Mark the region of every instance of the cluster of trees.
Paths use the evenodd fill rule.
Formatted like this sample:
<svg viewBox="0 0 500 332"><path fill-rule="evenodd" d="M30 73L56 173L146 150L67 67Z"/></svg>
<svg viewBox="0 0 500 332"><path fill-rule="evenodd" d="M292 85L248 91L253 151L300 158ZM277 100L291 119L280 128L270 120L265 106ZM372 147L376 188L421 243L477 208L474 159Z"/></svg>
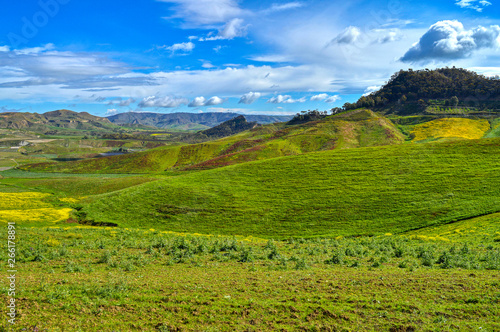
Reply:
<svg viewBox="0 0 500 332"><path fill-rule="evenodd" d="M484 100L494 100L500 98L500 80L498 76L494 77L486 77L465 69L452 67L433 70L426 69L414 71L410 69L407 72L402 70L392 76L385 86L380 90L360 99L358 102L367 103L373 103L377 106L392 103L427 101L430 99L448 100L451 106L458 99L465 102L476 99L476 104Z"/></svg>
<svg viewBox="0 0 500 332"><path fill-rule="evenodd" d="M415 71L411 69L407 71L402 70L394 74L386 84L378 91L362 97L355 103L345 103L342 108L331 109L334 113L340 110L350 110L360 108L380 108L392 104L401 104L412 103L419 107L425 108L430 100L442 100L445 106L457 106L461 103L468 106L483 108L500 108L500 77L486 77L465 69L452 67L433 70L426 69Z"/></svg>
<svg viewBox="0 0 500 332"><path fill-rule="evenodd" d="M247 122L246 118L241 114L233 119L224 122L219 125L209 129L199 132L197 136L205 136L211 138L218 138L223 137L230 136L243 131L254 128L254 127L258 126L258 122Z"/></svg>
<svg viewBox="0 0 500 332"><path fill-rule="evenodd" d="M313 121L319 120L329 115L327 111L309 110L307 111L303 111L299 113L298 113L287 123L290 124L298 124ZM334 114L334 109L332 109L332 114Z"/></svg>

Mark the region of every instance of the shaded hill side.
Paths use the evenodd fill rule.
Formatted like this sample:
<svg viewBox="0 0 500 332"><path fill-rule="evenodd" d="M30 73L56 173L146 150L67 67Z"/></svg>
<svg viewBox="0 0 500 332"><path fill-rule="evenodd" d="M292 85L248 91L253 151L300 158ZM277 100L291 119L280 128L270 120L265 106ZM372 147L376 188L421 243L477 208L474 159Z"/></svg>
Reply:
<svg viewBox="0 0 500 332"><path fill-rule="evenodd" d="M138 173L159 172L169 169L201 169L214 168L251 161L326 150L395 144L403 142L405 138L390 121L368 110L357 110L348 113L331 116L323 120L299 125L288 126L284 123L263 126L212 142L197 144L161 148L139 153L89 160L70 162L23 166L24 169L37 171L93 173Z"/></svg>
<svg viewBox="0 0 500 332"><path fill-rule="evenodd" d="M484 139L440 143L395 145L391 146L328 151L248 163L174 177L91 198L83 209L85 219L116 223L121 227L138 227L181 232L213 234L249 235L267 238L366 235L402 232L455 221L500 211L500 139Z"/></svg>
<svg viewBox="0 0 500 332"><path fill-rule="evenodd" d="M67 129L97 131L105 129L109 130L117 128L117 126L111 123L107 118L97 117L85 112L79 113L67 110L57 110L59 111L48 112L43 114L31 113L22 113L14 112L0 113L0 128L17 129L24 129L36 132L54 131L55 130Z"/></svg>
<svg viewBox="0 0 500 332"><path fill-rule="evenodd" d="M230 136L238 133L243 131L252 129L258 126L257 122L247 122L246 118L242 115L235 118L224 122L219 125L209 129L199 132L200 135L204 135L210 138L220 138Z"/></svg>
<svg viewBox="0 0 500 332"><path fill-rule="evenodd" d="M111 122L118 124L139 124L158 127L158 128L169 129L200 130L210 128L218 125L224 122L240 116L240 114L234 113L216 113L212 112L206 113L172 113L168 114L150 113L142 113L129 112L115 115L108 117ZM278 122L284 122L290 120L293 116L279 116L257 115L244 115L249 122L256 122L260 124L268 124Z"/></svg>

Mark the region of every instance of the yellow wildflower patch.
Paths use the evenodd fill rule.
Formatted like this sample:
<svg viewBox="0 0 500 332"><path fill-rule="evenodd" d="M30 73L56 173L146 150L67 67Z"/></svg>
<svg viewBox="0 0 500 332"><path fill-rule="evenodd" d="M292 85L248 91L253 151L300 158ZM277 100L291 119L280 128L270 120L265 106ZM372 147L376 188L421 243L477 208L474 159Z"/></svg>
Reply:
<svg viewBox="0 0 500 332"><path fill-rule="evenodd" d="M0 193L0 210L15 210L26 209L41 208L50 207L52 204L44 202L41 200L51 195L50 194L46 194L34 192L26 192L24 193Z"/></svg>
<svg viewBox="0 0 500 332"><path fill-rule="evenodd" d="M73 209L65 208L61 209L51 208L42 208L40 209L12 210L0 210L0 222L32 223L35 222L50 222L54 223L66 220L70 217L70 213Z"/></svg>
<svg viewBox="0 0 500 332"><path fill-rule="evenodd" d="M68 208L55 208L50 203L44 202L41 200L51 195L49 194L40 193L34 192L27 192L25 193L0 193L0 222L32 223L37 222L49 222L53 223L65 220L69 218L72 209Z"/></svg>
<svg viewBox="0 0 500 332"><path fill-rule="evenodd" d="M419 141L431 138L454 138L477 139L482 138L490 128L490 125L488 121L484 119L479 120L475 120L463 118L444 118L442 119L438 119L415 126L413 131L411 132L414 136L413 141Z"/></svg>
<svg viewBox="0 0 500 332"><path fill-rule="evenodd" d="M73 204L78 203L80 199L72 198L68 197L70 198L59 198L59 201L66 203Z"/></svg>

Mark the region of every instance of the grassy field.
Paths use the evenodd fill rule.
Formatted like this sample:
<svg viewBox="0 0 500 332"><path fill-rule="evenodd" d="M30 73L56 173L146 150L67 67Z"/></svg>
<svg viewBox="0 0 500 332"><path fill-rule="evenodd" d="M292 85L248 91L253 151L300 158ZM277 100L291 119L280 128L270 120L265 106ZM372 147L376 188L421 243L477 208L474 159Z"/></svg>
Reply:
<svg viewBox="0 0 500 332"><path fill-rule="evenodd" d="M462 141L422 144L410 144L372 148L364 148L322 152L256 162L172 177L104 195L90 197L83 207L81 218L115 223L123 227L153 228L183 232L234 235L250 235L267 238L302 237L398 233L429 226L448 223L500 211L499 139L485 139L474 141Z"/></svg>
<svg viewBox="0 0 500 332"><path fill-rule="evenodd" d="M398 144L405 139L392 123L369 112L358 111L329 118L324 122L288 127L272 125L214 142L154 149L143 153L99 159L91 163L69 162L50 170L93 171L93 175L25 171L14 169L0 172L0 226L7 230L7 221L16 221L17 325L13 328L2 319L0 331L379 331L500 331L500 284L498 280L500 262L500 138ZM171 168L184 168L155 174L97 174L101 171L134 173L143 167L149 172ZM405 119L397 126L418 127L422 119ZM0 241L0 259L7 261L7 240ZM460 122L460 126L481 129L483 122ZM115 224L119 227L93 227L76 223L76 219L85 224ZM486 135L494 136L498 123L493 120ZM0 287L7 290L7 278L1 278ZM9 299L5 291L0 296L4 303ZM0 266L1 274L7 274L6 264Z"/></svg>
<svg viewBox="0 0 500 332"><path fill-rule="evenodd" d="M61 226L40 228L18 228L17 268L19 277L17 294L18 322L15 331L222 331L491 331L500 330L500 323L496 318L500 313L500 296L498 276L500 265L500 243L492 241L467 243L426 240L422 238L390 235L368 238L263 241L258 239L174 234L170 232ZM5 243L2 242L1 259L6 260ZM6 302L6 293L1 293L0 297ZM6 279L2 278L2 286L6 288ZM7 331L4 319L2 331Z"/></svg>

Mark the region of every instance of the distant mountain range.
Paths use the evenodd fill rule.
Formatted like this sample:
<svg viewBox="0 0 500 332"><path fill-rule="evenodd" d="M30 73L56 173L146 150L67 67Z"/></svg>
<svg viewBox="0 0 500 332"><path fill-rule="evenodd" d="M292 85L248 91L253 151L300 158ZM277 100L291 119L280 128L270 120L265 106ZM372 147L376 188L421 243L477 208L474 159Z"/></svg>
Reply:
<svg viewBox="0 0 500 332"><path fill-rule="evenodd" d="M151 126L165 129L182 130L203 130L217 126L222 123L235 118L241 115L236 113L176 113L165 114L153 113L145 113L128 112L107 117L111 122L116 124L141 125ZM256 122L260 124L266 124L278 122L286 122L293 118L293 116L248 115L243 115L250 122Z"/></svg>
<svg viewBox="0 0 500 332"><path fill-rule="evenodd" d="M123 113L108 117L100 117L92 115L86 112L76 112L68 110L59 110L41 114L35 113L8 112L0 113L0 128L27 130L34 132L46 134L72 134L84 131L98 132L118 130L122 126L155 129L152 127L171 130L188 130L195 131L204 130L215 127L225 122L241 116L240 114L234 113L173 113L169 114L147 113ZM255 122L261 124L267 124L277 122L284 122L290 120L293 116L244 115L249 122Z"/></svg>

